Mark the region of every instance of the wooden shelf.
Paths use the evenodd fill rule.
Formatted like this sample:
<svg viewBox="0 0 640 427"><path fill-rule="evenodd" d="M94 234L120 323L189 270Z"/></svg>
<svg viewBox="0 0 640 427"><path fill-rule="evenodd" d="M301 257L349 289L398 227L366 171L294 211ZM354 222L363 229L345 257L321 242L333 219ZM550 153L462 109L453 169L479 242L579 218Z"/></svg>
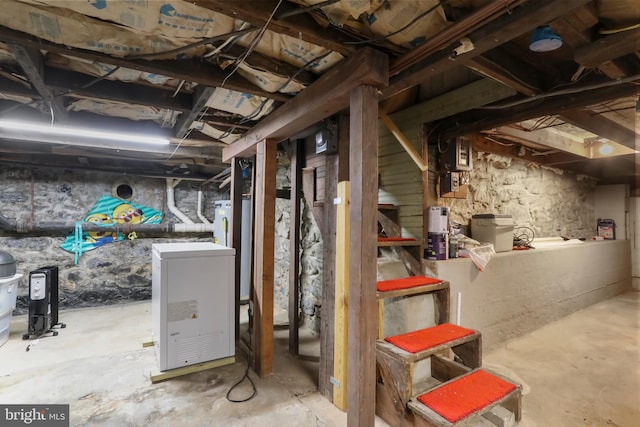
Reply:
<svg viewBox="0 0 640 427"><path fill-rule="evenodd" d="M378 241L378 247L397 247L420 246L421 244L419 241L415 240L410 240L406 241Z"/></svg>

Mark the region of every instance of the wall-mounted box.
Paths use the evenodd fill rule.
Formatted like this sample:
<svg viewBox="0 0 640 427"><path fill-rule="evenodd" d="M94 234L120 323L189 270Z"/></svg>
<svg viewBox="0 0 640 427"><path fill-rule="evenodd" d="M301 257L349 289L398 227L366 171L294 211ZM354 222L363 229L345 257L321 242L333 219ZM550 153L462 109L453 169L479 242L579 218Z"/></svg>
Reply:
<svg viewBox="0 0 640 427"><path fill-rule="evenodd" d="M440 152L440 162L444 171L468 171L472 169L472 153L471 140L467 137L459 137L454 140L451 140L446 143L446 148Z"/></svg>

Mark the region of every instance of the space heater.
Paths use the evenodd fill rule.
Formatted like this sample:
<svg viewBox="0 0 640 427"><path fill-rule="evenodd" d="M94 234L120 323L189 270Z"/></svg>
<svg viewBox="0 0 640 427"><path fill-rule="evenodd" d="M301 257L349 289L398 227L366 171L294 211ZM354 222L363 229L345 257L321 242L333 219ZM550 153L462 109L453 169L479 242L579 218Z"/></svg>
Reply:
<svg viewBox="0 0 640 427"><path fill-rule="evenodd" d="M47 266L30 272L29 277L29 305L28 332L22 335L24 340L28 339L33 336L40 337L50 332L54 336L58 335L58 332L53 330L54 326L66 327L66 325L59 322L58 314L58 283L59 271L57 266Z"/></svg>

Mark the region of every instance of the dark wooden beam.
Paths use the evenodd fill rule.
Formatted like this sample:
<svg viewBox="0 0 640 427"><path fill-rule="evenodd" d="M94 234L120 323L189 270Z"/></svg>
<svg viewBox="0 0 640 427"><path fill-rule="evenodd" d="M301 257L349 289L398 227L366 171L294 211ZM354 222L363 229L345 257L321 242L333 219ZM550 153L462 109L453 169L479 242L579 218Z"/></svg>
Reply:
<svg viewBox="0 0 640 427"><path fill-rule="evenodd" d="M377 254L378 142L378 102L377 88L370 86L360 86L351 92L350 114L350 178L351 196L349 212L350 229L349 244L350 264L348 302L348 379L347 384L348 402L347 425L360 427L373 426L375 422L376 364L376 342L378 331L378 308L376 296L377 266Z"/></svg>
<svg viewBox="0 0 640 427"><path fill-rule="evenodd" d="M23 70L30 83L40 95L43 100L51 109L52 121L66 121L68 116L67 111L59 98L45 85L44 78L44 57L40 51L31 47L26 47L13 43L8 43L9 49Z"/></svg>
<svg viewBox="0 0 640 427"><path fill-rule="evenodd" d="M494 142L484 134L471 134L471 138L474 150L489 153L496 154L527 162L545 165L557 165L583 161L585 158L577 155L566 153L554 153L546 155L534 155L529 151L521 152L520 148L522 145L518 143L514 143L510 146Z"/></svg>
<svg viewBox="0 0 640 427"><path fill-rule="evenodd" d="M229 73L210 63L194 59L176 60L133 60L84 49L73 48L43 40L29 34L13 30L0 26L0 40L9 43L13 43L32 49L40 49L55 53L109 64L140 71L148 72L213 87L220 87L225 80L224 88L237 91L244 92L284 102L292 97L279 93L271 93L263 90L246 80L237 73L227 78Z"/></svg>
<svg viewBox="0 0 640 427"><path fill-rule="evenodd" d="M467 61L467 67L483 75L501 83L525 95L531 96L542 92L541 84L538 80L538 76L535 71L512 56L506 55L496 58L495 52L487 52L487 54Z"/></svg>
<svg viewBox="0 0 640 427"><path fill-rule="evenodd" d="M291 146L291 157L290 170L291 176L290 219L290 228L289 237L290 241L289 262L289 296L288 307L289 329L289 352L294 355L298 355L299 351L299 320L300 316L299 307L300 283L300 248L301 202L302 174L302 169L305 157L304 148L304 140L294 140Z"/></svg>
<svg viewBox="0 0 640 427"><path fill-rule="evenodd" d="M596 114L583 110L575 110L571 111L566 111L561 114L560 118L565 121L595 134L630 148L636 149L636 139L640 137L634 132L627 128L620 125L601 115Z"/></svg>
<svg viewBox="0 0 640 427"><path fill-rule="evenodd" d="M144 85L128 82L104 80L91 84L97 78L86 74L49 67L45 67L45 83L47 87L55 89L66 95L76 95L130 104L150 106L183 112L188 112L191 108L191 95L179 92L174 98L172 90L151 87Z"/></svg>
<svg viewBox="0 0 640 427"><path fill-rule="evenodd" d="M243 251L250 251L251 247L242 247L242 227L250 227L250 224L242 224L242 195L244 184L242 176L242 170L239 159L233 159L231 165L231 182L230 193L232 212L231 228L230 233L232 246L235 250L234 265L234 269L235 317L235 338L237 342L240 337L240 312L242 255Z"/></svg>
<svg viewBox="0 0 640 427"><path fill-rule="evenodd" d="M215 90L215 88L200 85L197 86L193 96L193 101L192 108L187 113L182 115L182 116L176 124L174 128L176 137L181 138L185 137L188 133L194 121L196 121L204 108L207 102Z"/></svg>
<svg viewBox="0 0 640 427"><path fill-rule="evenodd" d="M321 303L320 360L318 388L321 394L326 397L329 401L333 401L333 385L331 381L334 370L334 331L336 271L336 208L333 201L337 196L338 182L349 180L349 117L341 114L338 118L338 153L332 154L327 154L325 164L325 180L324 217L325 231L323 237L323 278Z"/></svg>
<svg viewBox="0 0 640 427"><path fill-rule="evenodd" d="M251 155L257 142L266 138L280 140L291 136L346 108L349 104L349 94L351 90L363 84L369 85L380 88L386 85L388 81L387 73L388 57L384 54L369 48L363 48L343 62L333 67L324 74L313 84L304 91L265 118L241 139L235 142L222 153L224 161L237 156L246 156Z"/></svg>
<svg viewBox="0 0 640 427"><path fill-rule="evenodd" d="M619 85L584 91L580 93L566 94L547 98L532 102L528 102L502 109L486 110L475 110L459 114L440 121L437 133L442 140L482 131L509 124L542 116L559 114L569 110L574 110L604 102L609 100L632 95L640 92L639 87L631 84L619 84Z"/></svg>
<svg viewBox="0 0 640 427"><path fill-rule="evenodd" d="M253 336L255 365L254 369L259 376L264 377L272 373L273 367L274 281L275 204L276 162L277 144L273 141L266 140L258 143L256 157L255 200L256 206L254 246L254 289Z"/></svg>
<svg viewBox="0 0 640 427"><path fill-rule="evenodd" d="M382 98L385 99L420 82L458 66L465 65L468 61L521 35L530 31L538 26L543 25L589 2L591 0L568 0L561 2L550 0L539 0L535 1L529 1L516 8L509 14L503 15L485 26L478 29L467 35L474 45L474 49L466 53L452 57L455 49L461 44L457 41L407 68L392 78L389 85L382 93Z"/></svg>
<svg viewBox="0 0 640 427"><path fill-rule="evenodd" d="M345 55L349 55L355 51L355 47L345 44L346 41L352 41L333 28L320 28L313 19L306 15L297 15L289 20L278 18L277 14L269 23L267 28L275 32L318 45ZM192 3L198 6L209 9L246 22L262 28L267 22L268 18L276 8L278 0L263 0L259 1L245 0L236 0L232 1L224 0L193 0ZM285 13L290 9L296 7L286 2L282 2L276 13Z"/></svg>
<svg viewBox="0 0 640 427"><path fill-rule="evenodd" d="M574 56L576 62L586 67L593 68L598 67L602 64L628 54L632 54L640 51L640 28L631 30L618 33L604 36L596 40L591 44L576 49Z"/></svg>
<svg viewBox="0 0 640 427"><path fill-rule="evenodd" d="M0 77L0 93L8 95L13 95L31 98L34 99L40 99L41 97L39 93L35 90L31 89L28 85L14 81L4 77Z"/></svg>

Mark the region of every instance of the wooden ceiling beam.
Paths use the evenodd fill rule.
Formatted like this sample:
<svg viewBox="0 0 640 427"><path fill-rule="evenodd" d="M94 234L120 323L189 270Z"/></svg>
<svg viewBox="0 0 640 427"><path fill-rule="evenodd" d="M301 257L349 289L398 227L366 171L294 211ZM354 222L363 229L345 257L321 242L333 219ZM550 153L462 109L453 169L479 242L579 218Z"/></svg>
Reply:
<svg viewBox="0 0 640 427"><path fill-rule="evenodd" d="M239 140L232 144L223 151L223 161L227 162L234 157L246 157L254 153L256 144L260 141L267 139L272 139L278 141L292 136L349 106L349 95L351 90L361 85L369 85L380 88L385 86L388 81L388 59L387 55L370 48L363 48L325 73L313 84L294 98L270 114Z"/></svg>
<svg viewBox="0 0 640 427"><path fill-rule="evenodd" d="M592 90L541 99L534 102L529 102L503 109L483 110L470 111L453 116L439 122L438 133L442 140L482 131L509 124L542 116L559 114L569 110L575 110L614 99L640 93L640 88L632 84L620 84L615 86L610 86Z"/></svg>
<svg viewBox="0 0 640 427"><path fill-rule="evenodd" d="M542 92L541 84L534 70L512 56L506 55L502 55L498 58L495 52L491 51L484 55L469 60L466 66L478 73L503 84L525 95L531 96Z"/></svg>
<svg viewBox="0 0 640 427"><path fill-rule="evenodd" d="M43 40L29 34L13 30L0 26L0 40L9 43L14 43L32 49L44 50L55 53L113 65L135 70L152 73L213 87L220 87L224 81L224 88L284 102L292 97L281 93L271 93L263 90L248 81L236 73L228 77L229 73L210 63L194 59L180 60L133 60L84 49L73 48Z"/></svg>
<svg viewBox="0 0 640 427"><path fill-rule="evenodd" d="M532 163L547 165L579 161L585 158L568 153L553 153L545 155L534 155L530 149L521 150L522 145L517 143L505 143L506 145L494 141L488 136L478 133L471 134L472 145L474 150L489 153L496 154Z"/></svg>
<svg viewBox="0 0 640 427"><path fill-rule="evenodd" d="M191 110L182 116L176 124L175 127L175 136L178 138L182 138L187 135L194 121L196 121L201 112L205 107L207 102L215 90L215 88L202 86L201 85L196 88L196 90L193 96L193 102Z"/></svg>
<svg viewBox="0 0 640 427"><path fill-rule="evenodd" d="M39 93L35 90L30 88L29 85L22 84L4 77L0 76L0 93L7 95L11 95L31 98L34 99L40 99L41 97Z"/></svg>
<svg viewBox="0 0 640 427"><path fill-rule="evenodd" d="M354 39L345 38L343 34L332 28L321 28L311 17L306 14L297 15L290 20L278 18L277 15L296 7L283 0L275 16L269 23L267 28L272 31L314 44L342 54L347 56L355 52L356 48L344 43ZM247 0L191 0L192 4L215 11L234 18L239 19L262 28L267 22L268 18L276 8L279 2L275 0L263 0L259 1Z"/></svg>
<svg viewBox="0 0 640 427"><path fill-rule="evenodd" d="M636 139L640 138L636 133L624 127L601 115L596 114L583 110L564 111L559 117L563 120L576 126L620 144L632 149L636 149Z"/></svg>
<svg viewBox="0 0 640 427"><path fill-rule="evenodd" d="M468 61L517 37L551 21L589 2L591 0L568 0L560 2L552 0L528 1L523 5L516 8L509 14L501 16L490 23L466 35L474 44L474 50L455 56L454 52L461 44L457 41L407 68L392 78L389 85L382 93L382 98L385 99L428 78L442 73L457 66L465 65Z"/></svg>
<svg viewBox="0 0 640 427"><path fill-rule="evenodd" d="M39 93L41 98L50 108L52 117L52 121L66 121L68 116L67 111L63 104L61 99L46 86L44 80L44 58L40 50L30 47L26 47L13 43L8 43L7 46L22 69L32 86Z"/></svg>
<svg viewBox="0 0 640 427"><path fill-rule="evenodd" d="M631 30L601 37L590 44L576 49L574 56L576 62L588 68L597 68L602 64L620 57L640 51L640 28Z"/></svg>
<svg viewBox="0 0 640 427"><path fill-rule="evenodd" d="M103 100L120 102L130 104L150 106L183 112L188 112L191 108L191 94L179 93L173 96L173 90L162 89L134 83L108 80L104 80L91 84L97 78L86 74L49 67L45 67L45 83L47 87L61 91L66 95L75 95Z"/></svg>

